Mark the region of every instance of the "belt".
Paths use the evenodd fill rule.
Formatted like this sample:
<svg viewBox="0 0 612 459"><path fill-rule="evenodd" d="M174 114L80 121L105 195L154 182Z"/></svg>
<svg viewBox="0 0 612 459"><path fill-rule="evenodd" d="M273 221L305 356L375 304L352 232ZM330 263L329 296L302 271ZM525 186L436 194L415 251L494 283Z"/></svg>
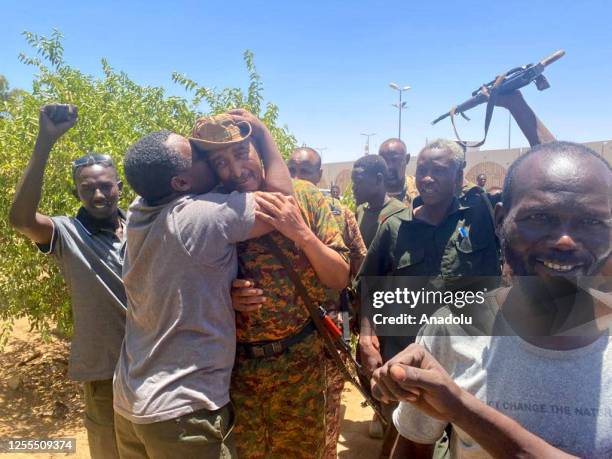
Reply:
<svg viewBox="0 0 612 459"><path fill-rule="evenodd" d="M317 330L312 320L297 333L287 338L279 340L255 343L237 343L237 353L247 358L264 358L277 356L285 352L290 347L302 341Z"/></svg>

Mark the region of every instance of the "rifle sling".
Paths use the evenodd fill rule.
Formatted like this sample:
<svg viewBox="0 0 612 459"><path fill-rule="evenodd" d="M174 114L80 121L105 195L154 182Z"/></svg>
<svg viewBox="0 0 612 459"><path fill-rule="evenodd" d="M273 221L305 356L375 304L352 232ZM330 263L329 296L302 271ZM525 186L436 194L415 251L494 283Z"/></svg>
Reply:
<svg viewBox="0 0 612 459"><path fill-rule="evenodd" d="M299 276L293 268L290 262L269 235L261 237L261 240L270 252L281 264L285 269L288 276L293 283L297 293L302 299L305 306L308 311L311 318L320 335L329 354L338 369L340 369L346 379L354 385L364 397L367 402L381 419L386 420L376 403L362 386L359 380L353 376L347 368L345 363L338 353L339 348L335 345L326 328L319 314L319 309L311 299Z"/></svg>
<svg viewBox="0 0 612 459"><path fill-rule="evenodd" d="M490 91L486 108L484 131L484 138L479 142L471 144L462 140L459 135L455 123L455 117L456 107L452 107L449 113L453 129L458 143L465 148L469 147L476 148L482 146L486 140L492 117L493 109L494 109L498 91L497 90L506 77L506 73L497 77ZM466 116L461 112L462 116Z"/></svg>

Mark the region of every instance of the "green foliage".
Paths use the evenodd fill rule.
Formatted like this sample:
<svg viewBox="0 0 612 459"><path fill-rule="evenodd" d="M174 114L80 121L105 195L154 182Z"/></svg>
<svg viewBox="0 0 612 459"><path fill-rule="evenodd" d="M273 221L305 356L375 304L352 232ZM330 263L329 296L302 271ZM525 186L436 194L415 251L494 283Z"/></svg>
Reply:
<svg viewBox="0 0 612 459"><path fill-rule="evenodd" d="M13 102L17 102L22 95L23 97L24 91L17 89L11 89L8 81L4 75L0 75L0 103L9 101ZM0 118L6 117L7 115L2 109L0 104Z"/></svg>
<svg viewBox="0 0 612 459"><path fill-rule="evenodd" d="M356 208L356 204L353 193L352 188L352 182L349 182L349 183L345 189L344 192L340 198L341 203L346 206L353 212L355 212Z"/></svg>
<svg viewBox="0 0 612 459"><path fill-rule="evenodd" d="M295 145L295 139L284 127L276 127L278 108L269 102L262 114L262 84L254 66L252 53L246 50L244 57L249 76L249 85L245 95L240 88L207 89L175 72L172 79L194 94L192 100L167 96L162 88L140 85L131 80L125 73L114 70L106 60L102 59L102 75L98 77L85 74L63 61L62 34L55 29L49 38L24 31L25 40L35 52L34 56L18 55L22 63L35 67L36 75L30 92L21 91L18 97L1 97L0 102L0 183L3 192L0 196L0 250L4 256L0 270L0 318L7 320L27 316L35 327L46 331L53 322L64 332L71 333L69 298L61 276L52 261L38 253L31 242L20 236L9 227L6 217L19 179L29 160L37 136L39 108L45 104L55 102L75 104L79 109L79 119L75 127L62 137L52 152L46 172L40 211L49 215L74 215L80 204L71 195L71 185L70 162L90 150L113 156L122 176L122 157L127 148L144 134L163 128L188 135L196 118L204 113L198 109L204 103L208 109L205 113L219 113L232 108L245 107L264 120L284 153L288 155ZM134 196L127 188L120 205L125 208ZM5 78L1 82L4 95L9 89Z"/></svg>
<svg viewBox="0 0 612 459"><path fill-rule="evenodd" d="M295 137L289 133L287 127L277 127L278 113L278 108L275 104L268 102L262 112L263 94L262 96L263 86L260 76L257 72L254 62L254 54L247 49L243 55L249 76L249 84L246 94L239 88L225 88L221 90L214 88L203 87L183 74L176 72L172 74L173 81L177 83L193 94L191 105L195 112L202 101L209 107L208 114L219 114L233 108L245 108L254 114L264 122L273 136L281 153L287 160L297 143Z"/></svg>

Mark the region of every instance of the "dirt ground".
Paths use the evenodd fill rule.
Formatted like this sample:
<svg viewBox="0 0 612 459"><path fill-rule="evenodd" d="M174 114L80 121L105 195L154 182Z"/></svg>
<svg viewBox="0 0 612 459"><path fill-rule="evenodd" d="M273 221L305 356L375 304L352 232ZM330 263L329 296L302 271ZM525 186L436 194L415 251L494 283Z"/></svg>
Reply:
<svg viewBox="0 0 612 459"><path fill-rule="evenodd" d="M37 453L0 453L0 458L15 459L36 457L41 459L67 457L78 459L89 459L87 436L82 422L83 410L82 392L79 384L66 379L69 347L68 343L53 336L50 342L44 342L38 333L30 330L27 320L21 319L15 323L8 344L0 356L0 439L44 439L71 438L76 439L76 452L72 454L60 453L53 454ZM348 384L342 396L343 416L341 434L338 444L338 457L342 459L366 459L378 457L381 441L370 439L367 432L372 413L370 407L362 407L360 394Z"/></svg>

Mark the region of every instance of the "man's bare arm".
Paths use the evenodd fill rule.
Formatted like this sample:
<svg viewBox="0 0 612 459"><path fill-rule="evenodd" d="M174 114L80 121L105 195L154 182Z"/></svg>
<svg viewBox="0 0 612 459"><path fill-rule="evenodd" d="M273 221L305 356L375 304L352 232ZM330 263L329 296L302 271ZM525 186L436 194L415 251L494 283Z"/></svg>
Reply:
<svg viewBox="0 0 612 459"><path fill-rule="evenodd" d="M269 224L286 237L292 240L305 254L320 280L327 287L335 289L342 289L348 285L349 277L349 265L338 252L327 246L318 238L306 224L303 219L297 203L293 197L269 193L258 193L256 197L260 210L256 211L256 215L264 222Z"/></svg>
<svg viewBox="0 0 612 459"><path fill-rule="evenodd" d="M367 315L362 314L360 325L360 332L358 346L358 351L360 355L361 362L367 372L371 375L375 370L383 365L383 361L380 349L379 340Z"/></svg>
<svg viewBox="0 0 612 459"><path fill-rule="evenodd" d="M508 109L512 116L532 147L541 144L555 141L554 137L525 101L520 91L515 91L509 94L498 95L496 101L496 105Z"/></svg>
<svg viewBox="0 0 612 459"><path fill-rule="evenodd" d="M264 178L264 191L278 192L288 196L293 194L291 178L285 162L270 132L263 122L246 110L240 109L228 111L235 121L247 121L251 125L258 152L263 162L265 171Z"/></svg>
<svg viewBox="0 0 612 459"><path fill-rule="evenodd" d="M375 372L372 379L372 391L375 396L384 401L396 400L411 403L427 415L440 420L453 423L467 433L494 458L570 458L574 457L552 446L539 437L525 429L517 422L485 404L458 386L431 354L421 346L413 344L400 353Z"/></svg>
<svg viewBox="0 0 612 459"><path fill-rule="evenodd" d="M53 235L53 224L50 218L37 212L42 193L44 172L52 147L61 136L76 123L77 117L76 107L62 108L67 115L67 119L55 123L50 116L58 110L59 105L49 105L41 108L39 116L39 132L33 153L19 184L9 212L9 222L13 227L36 243L45 245L50 243Z"/></svg>
<svg viewBox="0 0 612 459"><path fill-rule="evenodd" d="M575 457L556 448L521 426L519 423L484 403L465 391L462 391L462 407L456 418L452 422L466 432L490 454L496 458L518 457L523 458L553 458L558 459Z"/></svg>

